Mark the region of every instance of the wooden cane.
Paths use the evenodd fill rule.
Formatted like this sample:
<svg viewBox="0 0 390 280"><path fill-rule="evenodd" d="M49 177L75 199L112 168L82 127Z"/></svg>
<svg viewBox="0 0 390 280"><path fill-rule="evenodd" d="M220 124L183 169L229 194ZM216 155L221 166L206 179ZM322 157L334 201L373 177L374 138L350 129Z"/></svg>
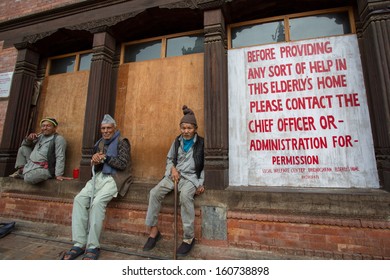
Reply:
<svg viewBox="0 0 390 280"><path fill-rule="evenodd" d="M178 197L177 182L178 181L174 180L174 244L173 255L173 259L176 260L177 258L176 252L177 248L177 230L178 232L177 225L177 211Z"/></svg>
<svg viewBox="0 0 390 280"><path fill-rule="evenodd" d="M91 194L89 207L88 212L88 223L87 228L89 233L90 227L90 220L92 205L94 199L95 189L96 181L95 166L94 166L91 161L92 167L92 180L93 178L92 185L92 190Z"/></svg>

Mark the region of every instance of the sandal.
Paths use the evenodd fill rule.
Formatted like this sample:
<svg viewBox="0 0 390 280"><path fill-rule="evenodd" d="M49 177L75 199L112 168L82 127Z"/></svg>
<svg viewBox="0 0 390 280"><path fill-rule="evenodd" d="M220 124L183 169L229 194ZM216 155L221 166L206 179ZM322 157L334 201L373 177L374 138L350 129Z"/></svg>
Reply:
<svg viewBox="0 0 390 280"><path fill-rule="evenodd" d="M9 177L19 179L23 179L24 175L23 177L23 168L21 169L16 170L13 174L9 175Z"/></svg>
<svg viewBox="0 0 390 280"><path fill-rule="evenodd" d="M87 249L84 254L82 259L85 260L97 260L100 254L100 248L89 248L91 249Z"/></svg>
<svg viewBox="0 0 390 280"><path fill-rule="evenodd" d="M65 253L61 259L64 260L72 260L76 259L76 258L84 253L84 249L76 246L73 246L70 250ZM69 256L68 258L64 258L67 256Z"/></svg>

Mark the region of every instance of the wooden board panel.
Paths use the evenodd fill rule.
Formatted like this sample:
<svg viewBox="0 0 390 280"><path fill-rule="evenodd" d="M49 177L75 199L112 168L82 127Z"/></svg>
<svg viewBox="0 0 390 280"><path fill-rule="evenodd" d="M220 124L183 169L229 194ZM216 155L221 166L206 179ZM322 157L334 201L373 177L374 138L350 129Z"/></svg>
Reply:
<svg viewBox="0 0 390 280"><path fill-rule="evenodd" d="M2 139L2 138L4 127L5 118L8 104L8 100L3 100L1 101L0 102L0 139Z"/></svg>
<svg viewBox="0 0 390 280"><path fill-rule="evenodd" d="M56 75L46 77L42 87L42 91L40 97L38 105L38 121L45 117L54 117L59 123L57 132L63 136L67 141L66 163L65 176L72 176L72 172L74 168L79 168L81 157L82 139L84 123L89 74L89 71L80 71L80 72ZM36 131L40 131L38 122L36 126Z"/></svg>
<svg viewBox="0 0 390 280"><path fill-rule="evenodd" d="M116 119L123 135L129 138L132 144L133 173L136 181L154 183L161 179L165 170L166 156L174 137L180 134L179 123L183 115L181 108L184 103L193 110L197 119L200 135L204 137L204 71L203 54L189 55L127 64L121 65L119 70L116 109Z"/></svg>

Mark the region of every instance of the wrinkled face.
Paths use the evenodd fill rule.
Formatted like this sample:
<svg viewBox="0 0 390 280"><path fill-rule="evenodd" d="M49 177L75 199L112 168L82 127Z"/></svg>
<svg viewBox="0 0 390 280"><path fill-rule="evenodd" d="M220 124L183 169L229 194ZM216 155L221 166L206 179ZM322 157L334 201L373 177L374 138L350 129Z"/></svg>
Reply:
<svg viewBox="0 0 390 280"><path fill-rule="evenodd" d="M194 137L195 134L197 130L197 128L194 124L186 123L181 123L180 126L181 134L184 139L188 140Z"/></svg>
<svg viewBox="0 0 390 280"><path fill-rule="evenodd" d="M51 122L47 121L43 121L41 124L41 133L46 136L50 136L56 132L56 128Z"/></svg>
<svg viewBox="0 0 390 280"><path fill-rule="evenodd" d="M116 129L114 124L101 124L101 131L103 139L107 140L112 138L114 134Z"/></svg>

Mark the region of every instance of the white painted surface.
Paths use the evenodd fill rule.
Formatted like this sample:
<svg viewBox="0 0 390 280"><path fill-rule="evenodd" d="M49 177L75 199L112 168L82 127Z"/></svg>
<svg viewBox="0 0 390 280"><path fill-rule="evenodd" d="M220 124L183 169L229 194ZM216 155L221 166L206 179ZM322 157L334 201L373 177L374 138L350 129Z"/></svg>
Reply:
<svg viewBox="0 0 390 280"><path fill-rule="evenodd" d="M229 89L229 170L230 186L289 186L312 187L346 187L375 188L379 187L367 102L356 35L349 35L237 49L228 51ZM326 144L317 149L307 145L297 150L290 147L270 150L263 145L253 148L253 144L264 140L277 141L316 141L320 139ZM315 45L325 47L321 53L314 54L287 56L286 49L295 50L306 50ZM309 101L317 100L323 102L313 108L290 110L287 105L298 100L306 100L304 104L309 105ZM305 131L295 126L277 126L285 119L291 121L306 120ZM279 110L275 111L266 110L250 105L270 102L277 102L279 100ZM318 159L318 164L305 164L286 161L295 156ZM254 61L248 54L263 54L268 51L268 59ZM296 87L280 92L275 89L293 81L296 82ZM266 120L267 125L254 131L253 121ZM338 85L331 83L326 87L319 82L323 79L338 80ZM325 128L320 125L325 119L335 124ZM263 88L263 92L255 94L252 85ZM347 140L348 145L343 145L338 140L334 146L333 139ZM252 75L257 69L262 69L259 76ZM337 62L346 63L344 67L336 66ZM279 76L274 75L277 70L283 70Z"/></svg>
<svg viewBox="0 0 390 280"><path fill-rule="evenodd" d="M13 72L8 72L4 73L0 73L0 97L8 97L9 95Z"/></svg>

